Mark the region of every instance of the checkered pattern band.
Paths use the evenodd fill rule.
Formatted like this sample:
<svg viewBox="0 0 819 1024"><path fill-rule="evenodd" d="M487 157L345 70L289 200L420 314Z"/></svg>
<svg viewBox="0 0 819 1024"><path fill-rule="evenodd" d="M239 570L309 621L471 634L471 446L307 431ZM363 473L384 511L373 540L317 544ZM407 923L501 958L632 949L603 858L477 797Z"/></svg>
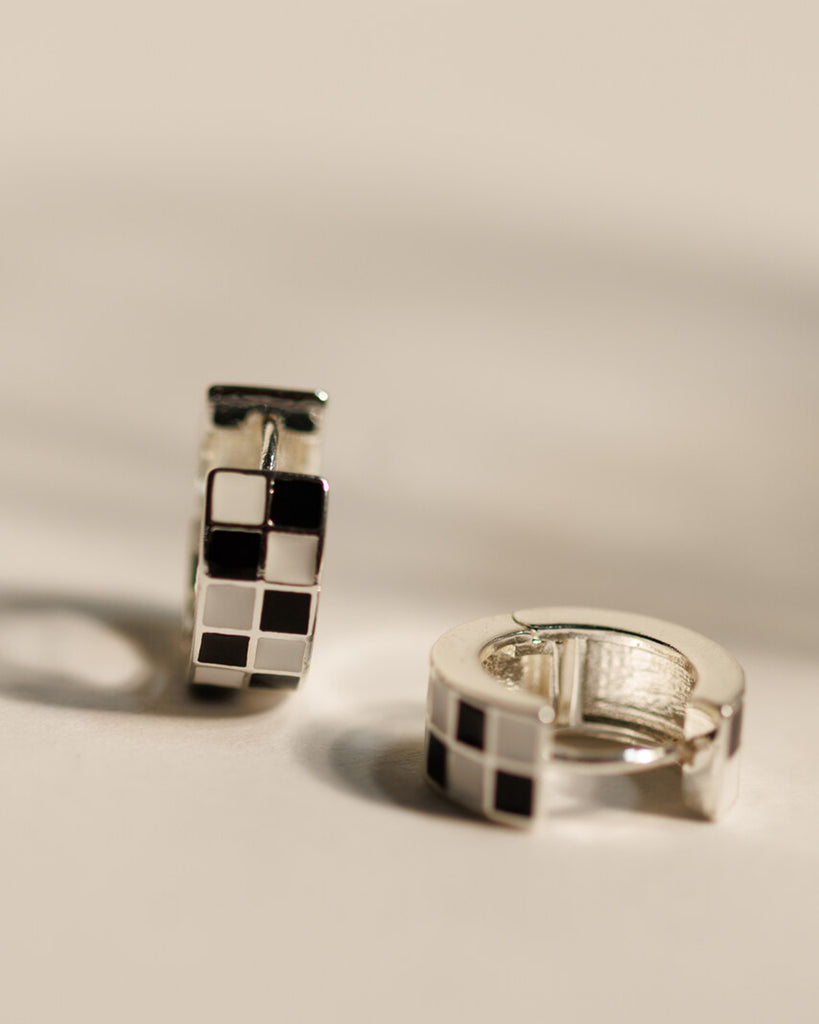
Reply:
<svg viewBox="0 0 819 1024"><path fill-rule="evenodd" d="M321 476L270 469L248 469L219 464L206 472L195 568L191 631L190 682L228 688L292 689L299 685L310 664L322 567L328 491L327 482ZM230 404L224 400L223 388L211 389L212 435L217 434L224 454L255 412L245 413L241 403L271 396L289 398L292 393L235 388L229 391ZM289 413L288 420L279 420L282 430L309 433L309 413Z"/></svg>
<svg viewBox="0 0 819 1024"><path fill-rule="evenodd" d="M465 696L434 672L430 676L426 717L425 770L428 781L456 802L491 819L514 825L528 825L536 815L546 734L541 723L530 713L517 714Z"/></svg>

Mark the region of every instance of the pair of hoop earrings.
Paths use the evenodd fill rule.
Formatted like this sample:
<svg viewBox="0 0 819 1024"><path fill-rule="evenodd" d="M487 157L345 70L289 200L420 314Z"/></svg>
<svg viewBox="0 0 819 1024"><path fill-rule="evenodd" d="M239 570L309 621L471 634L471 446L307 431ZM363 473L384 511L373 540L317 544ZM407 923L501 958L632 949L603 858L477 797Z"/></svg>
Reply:
<svg viewBox="0 0 819 1024"><path fill-rule="evenodd" d="M450 629L432 647L425 734L425 773L428 781L453 801L494 821L525 827L543 811L549 769L561 766L598 774L637 772L674 764L681 767L683 802L691 813L714 821L731 805L736 794L745 681L741 665L716 643L688 629L645 616L577 607L545 607L482 619ZM230 688L295 689L310 665L320 586L329 485L318 473L326 393L218 385L209 389L207 423L198 475L189 630L191 641L189 679L192 684Z"/></svg>

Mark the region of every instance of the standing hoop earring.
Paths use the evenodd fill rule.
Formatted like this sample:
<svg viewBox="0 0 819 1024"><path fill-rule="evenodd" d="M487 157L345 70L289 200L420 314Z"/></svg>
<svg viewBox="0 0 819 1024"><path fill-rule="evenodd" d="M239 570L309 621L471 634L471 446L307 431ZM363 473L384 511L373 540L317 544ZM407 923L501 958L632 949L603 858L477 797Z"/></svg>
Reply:
<svg viewBox="0 0 819 1024"><path fill-rule="evenodd" d="M208 686L276 690L296 688L309 669L320 588L328 491L327 481L318 475L321 435L327 395L323 391L307 392L216 384L208 391L208 424L203 441L197 484L197 514L193 534L192 598L189 605L188 630L191 638L189 682Z"/></svg>

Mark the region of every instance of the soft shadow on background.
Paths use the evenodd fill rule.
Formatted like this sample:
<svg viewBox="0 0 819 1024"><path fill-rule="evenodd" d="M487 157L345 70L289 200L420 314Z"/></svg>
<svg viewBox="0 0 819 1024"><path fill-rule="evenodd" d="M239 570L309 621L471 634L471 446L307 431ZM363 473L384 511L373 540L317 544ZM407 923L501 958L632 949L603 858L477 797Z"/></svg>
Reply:
<svg viewBox="0 0 819 1024"><path fill-rule="evenodd" d="M120 601L10 593L0 594L0 697L73 708L187 717L244 716L282 705L288 695L260 694L186 685L187 653L184 649L180 619L164 610Z"/></svg>

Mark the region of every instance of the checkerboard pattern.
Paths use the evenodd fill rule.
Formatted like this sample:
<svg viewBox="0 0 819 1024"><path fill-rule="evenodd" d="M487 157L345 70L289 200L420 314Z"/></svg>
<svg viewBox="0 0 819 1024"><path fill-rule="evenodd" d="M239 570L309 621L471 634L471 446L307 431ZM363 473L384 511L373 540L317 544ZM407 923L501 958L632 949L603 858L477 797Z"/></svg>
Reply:
<svg viewBox="0 0 819 1024"><path fill-rule="evenodd" d="M426 719L425 768L427 780L456 802L493 820L520 826L530 825L537 811L544 736L543 727L536 719L510 713L463 696L434 675L430 678Z"/></svg>
<svg viewBox="0 0 819 1024"><path fill-rule="evenodd" d="M206 482L205 514L201 534L195 589L191 682L235 688L294 689L309 665L319 590L327 498L327 482L319 476L221 468L211 471Z"/></svg>

